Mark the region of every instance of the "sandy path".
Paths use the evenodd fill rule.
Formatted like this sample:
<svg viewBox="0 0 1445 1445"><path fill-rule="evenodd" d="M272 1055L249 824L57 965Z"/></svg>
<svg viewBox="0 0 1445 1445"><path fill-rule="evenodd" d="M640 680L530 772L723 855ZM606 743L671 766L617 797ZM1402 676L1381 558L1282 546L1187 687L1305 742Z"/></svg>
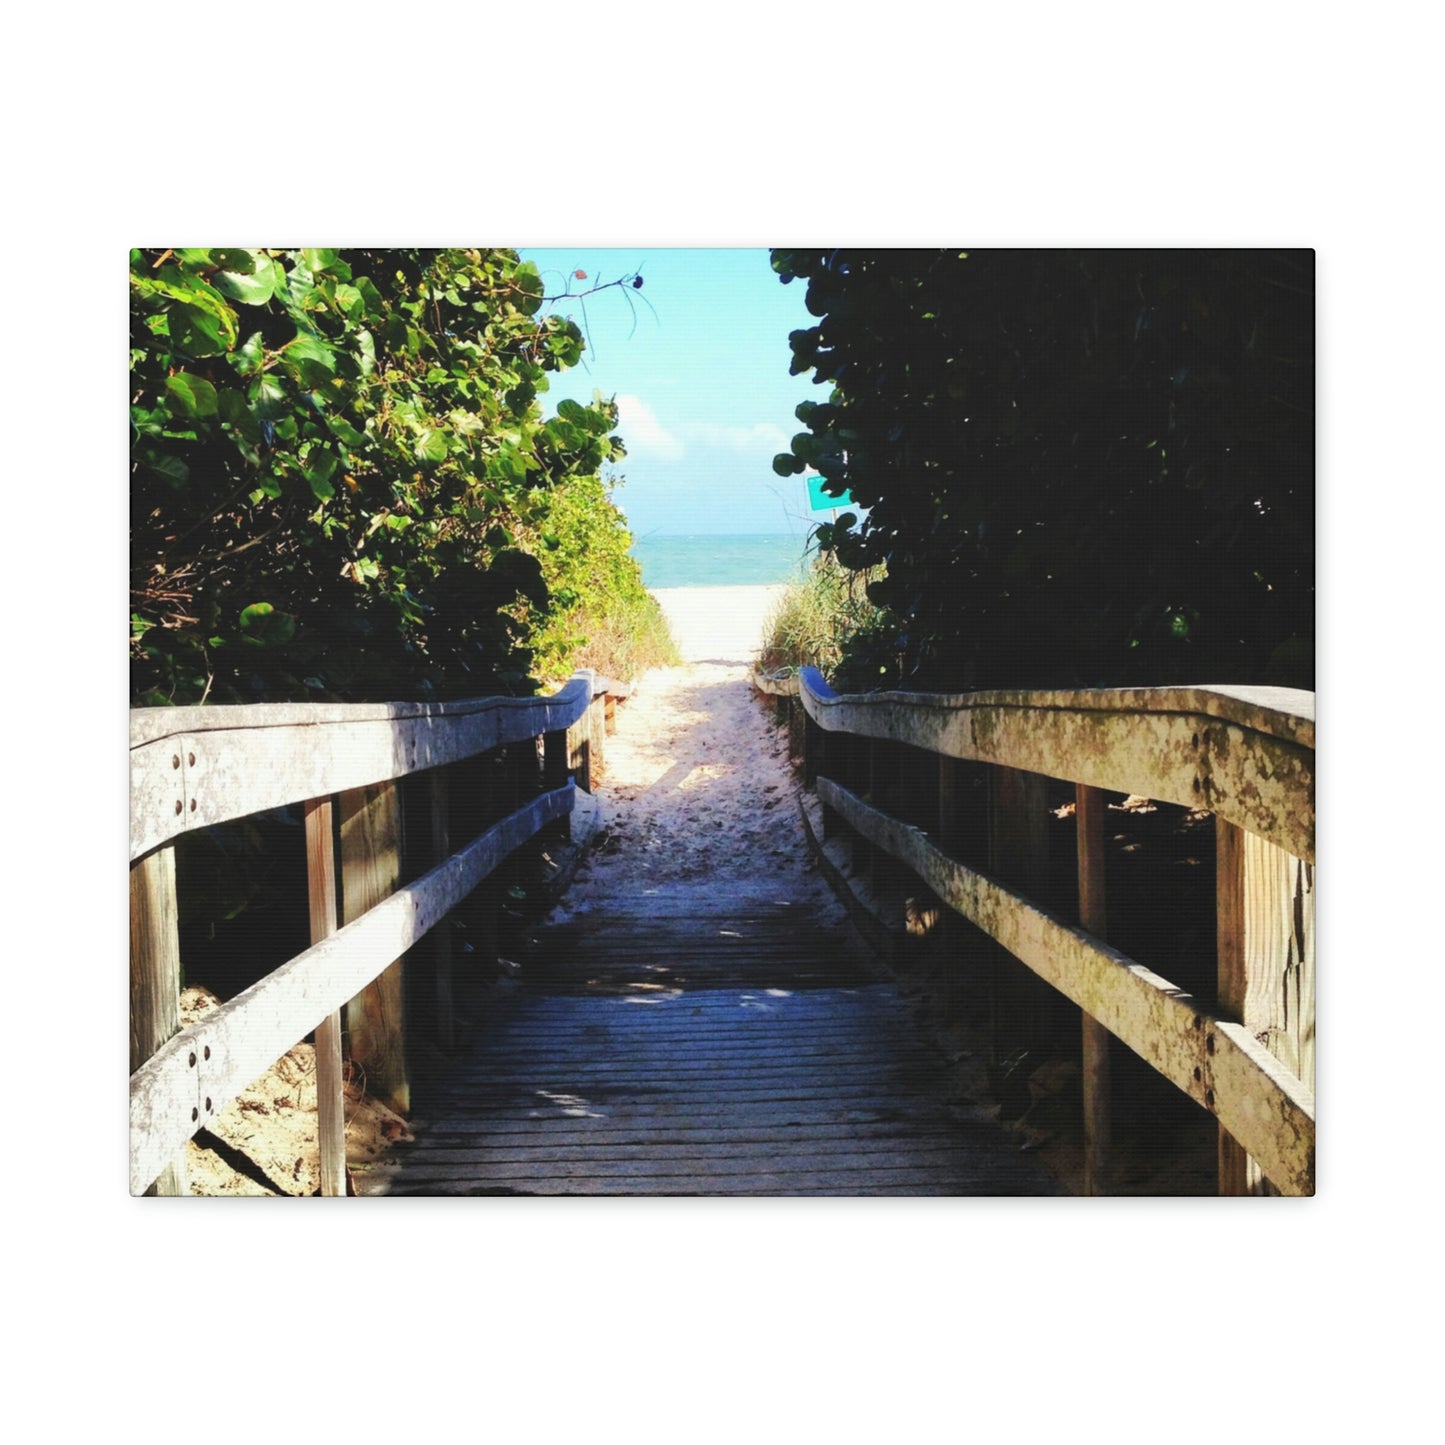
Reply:
<svg viewBox="0 0 1445 1445"><path fill-rule="evenodd" d="M785 585L653 589L653 594L661 604L686 662L727 662L738 664L750 663L758 651L770 613L787 589Z"/></svg>
<svg viewBox="0 0 1445 1445"><path fill-rule="evenodd" d="M711 908L770 901L813 905L829 920L841 917L841 906L812 869L798 811L799 786L787 762L786 735L772 725L770 705L758 699L749 685L750 668L737 662L692 662L647 674L617 714L617 731L606 739L604 771L598 789L604 831L560 905L559 919L604 910ZM715 654L731 650L719 627L737 626L713 610L713 634L697 631L693 647ZM690 596L714 599L720 591L761 592L767 589L706 589Z"/></svg>

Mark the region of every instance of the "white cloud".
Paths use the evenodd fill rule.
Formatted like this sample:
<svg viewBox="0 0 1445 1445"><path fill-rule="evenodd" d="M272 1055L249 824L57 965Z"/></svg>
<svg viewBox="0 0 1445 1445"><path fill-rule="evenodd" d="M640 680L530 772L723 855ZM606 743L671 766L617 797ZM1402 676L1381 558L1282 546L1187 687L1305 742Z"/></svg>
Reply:
<svg viewBox="0 0 1445 1445"><path fill-rule="evenodd" d="M789 449L790 437L777 426L770 423L759 423L750 427L738 426L724 426L713 423L689 423L680 428L686 436L707 446L749 454L772 453Z"/></svg>
<svg viewBox="0 0 1445 1445"><path fill-rule="evenodd" d="M684 445L678 438L664 428L648 405L635 396L623 394L616 397L619 414L618 431L629 452L654 455L667 460L680 460L685 452Z"/></svg>

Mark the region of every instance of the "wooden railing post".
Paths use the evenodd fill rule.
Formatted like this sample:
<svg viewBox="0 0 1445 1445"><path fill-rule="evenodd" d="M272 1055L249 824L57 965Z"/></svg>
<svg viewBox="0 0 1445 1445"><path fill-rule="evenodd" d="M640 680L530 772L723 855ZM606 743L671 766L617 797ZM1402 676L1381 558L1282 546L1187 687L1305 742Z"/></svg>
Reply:
<svg viewBox="0 0 1445 1445"><path fill-rule="evenodd" d="M1085 1194L1104 1195L1112 1191L1111 1038L1109 1031L1089 1014L1081 1011ZM1075 811L1078 889L1080 926L1101 940L1107 937L1107 902L1103 832L1106 798L1102 790L1078 783L1075 790Z"/></svg>
<svg viewBox="0 0 1445 1445"><path fill-rule="evenodd" d="M593 698L587 714L590 748L590 766L594 775L600 777L605 767L605 739L606 733L605 718L606 700L605 695L599 694Z"/></svg>
<svg viewBox="0 0 1445 1445"><path fill-rule="evenodd" d="M337 1009L316 1027L315 1037L321 1194L336 1198L346 1194L346 1162L341 1013ZM305 803L305 826L311 942L316 944L337 931L337 910L333 799L328 796Z"/></svg>
<svg viewBox="0 0 1445 1445"><path fill-rule="evenodd" d="M181 1029L179 1000L181 980L174 845L165 845L131 864L129 888L130 912L130 1068L132 1075ZM145 1191L145 1196L179 1196L187 1192L184 1154L177 1155Z"/></svg>
<svg viewBox="0 0 1445 1445"><path fill-rule="evenodd" d="M401 877L402 821L399 793L394 781L342 792L339 801L343 923L351 922L395 891ZM411 1106L405 1044L404 959L397 959L347 1005L346 1020L350 1055L364 1073L367 1091L396 1112L406 1114Z"/></svg>
<svg viewBox="0 0 1445 1445"><path fill-rule="evenodd" d="M543 787L545 791L552 791L565 785L568 777L568 758L567 735L565 731L554 731L543 735ZM571 837L571 813L565 815L552 825L556 839L566 843Z"/></svg>
<svg viewBox="0 0 1445 1445"><path fill-rule="evenodd" d="M1222 1013L1244 1025L1312 1091L1314 1087L1314 932L1313 867L1238 826L1216 817L1218 1004ZM1258 1195L1275 1192L1243 1148L1221 1126L1219 1142L1219 1191L1221 1195Z"/></svg>
<svg viewBox="0 0 1445 1445"><path fill-rule="evenodd" d="M586 792L592 793L590 729L589 717L585 714L568 729L568 766L577 787Z"/></svg>

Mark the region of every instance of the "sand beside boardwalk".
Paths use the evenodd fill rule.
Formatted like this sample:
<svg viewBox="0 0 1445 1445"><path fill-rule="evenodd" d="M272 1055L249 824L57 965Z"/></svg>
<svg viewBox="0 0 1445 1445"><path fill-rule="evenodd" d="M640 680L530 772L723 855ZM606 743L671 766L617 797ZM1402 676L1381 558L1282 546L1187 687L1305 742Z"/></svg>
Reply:
<svg viewBox="0 0 1445 1445"><path fill-rule="evenodd" d="M686 662L750 663L761 646L766 623L788 586L778 585L651 589L665 613Z"/></svg>

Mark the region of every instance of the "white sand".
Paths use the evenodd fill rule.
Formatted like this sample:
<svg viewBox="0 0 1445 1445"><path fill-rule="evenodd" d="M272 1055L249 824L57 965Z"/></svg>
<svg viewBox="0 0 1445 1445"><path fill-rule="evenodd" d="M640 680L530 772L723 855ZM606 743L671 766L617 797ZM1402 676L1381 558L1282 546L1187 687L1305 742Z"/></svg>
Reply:
<svg viewBox="0 0 1445 1445"><path fill-rule="evenodd" d="M765 625L788 586L780 585L652 589L663 608L686 662L750 663L762 644Z"/></svg>
<svg viewBox="0 0 1445 1445"><path fill-rule="evenodd" d="M561 903L564 915L593 911L734 909L753 900L813 906L825 917L842 917L841 908L811 864L798 809L799 784L788 763L786 735L773 725L771 701L754 695L749 680L764 621L782 586L658 590L688 664L647 673L617 712L617 730L606 738L598 795L605 832Z"/></svg>

